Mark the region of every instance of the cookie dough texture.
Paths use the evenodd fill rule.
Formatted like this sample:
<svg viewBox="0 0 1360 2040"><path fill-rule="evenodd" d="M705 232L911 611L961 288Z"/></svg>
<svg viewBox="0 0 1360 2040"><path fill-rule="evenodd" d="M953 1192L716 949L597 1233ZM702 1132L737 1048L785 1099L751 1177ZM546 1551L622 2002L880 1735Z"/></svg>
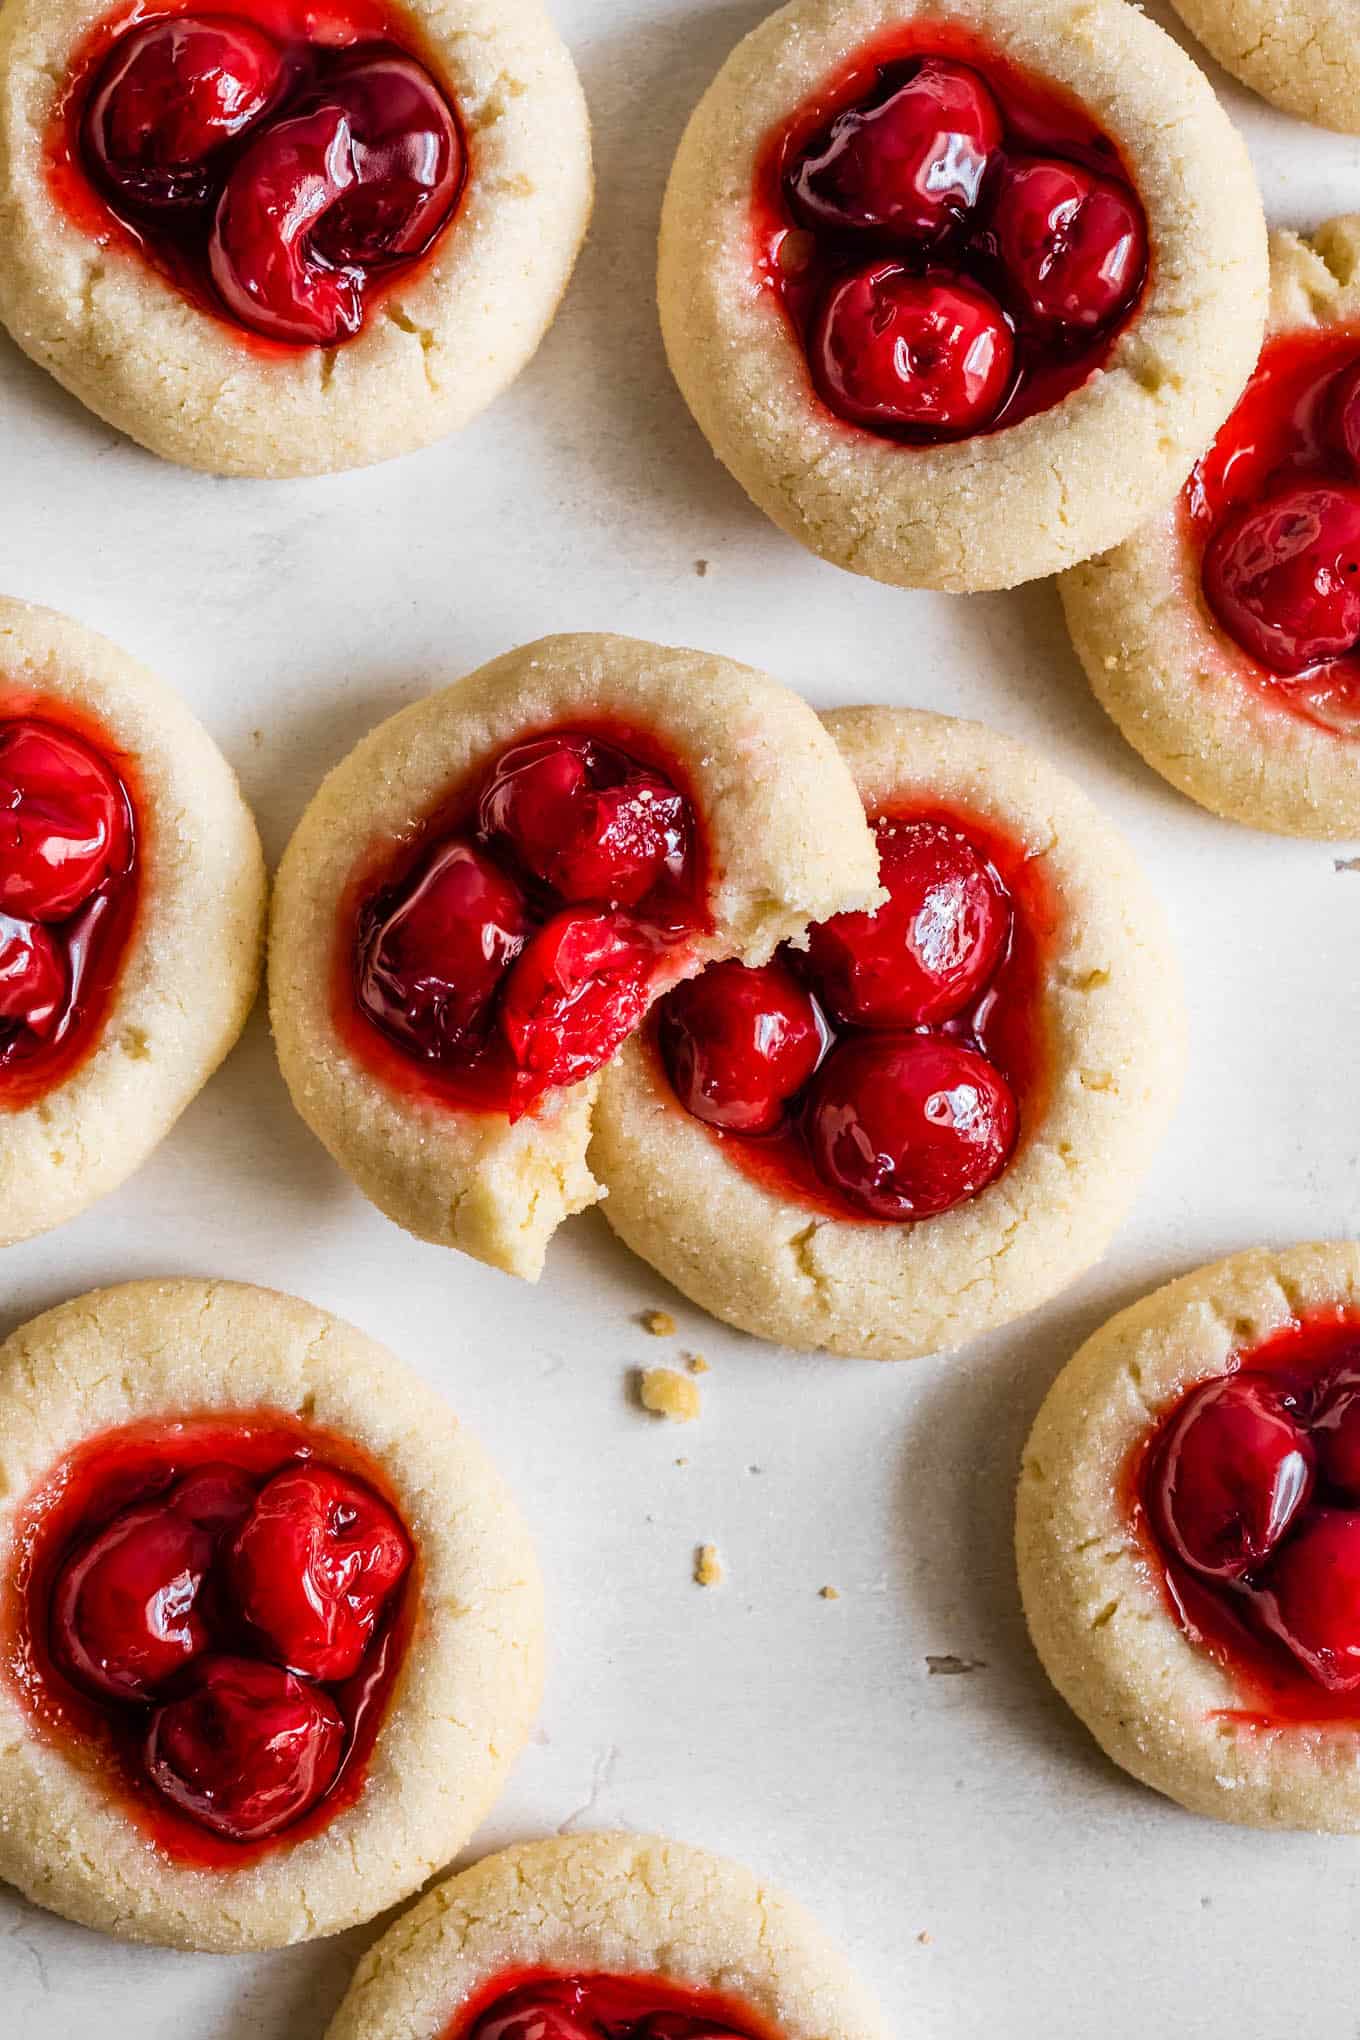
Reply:
<svg viewBox="0 0 1360 2040"><path fill-rule="evenodd" d="M688 775L709 850L711 933L683 946L681 975L723 955L764 962L778 945L843 904L877 899L876 855L849 773L815 714L802 700L763 675L716 656L600 634L552 637L505 655L377 727L326 780L301 820L278 873L270 947L271 1013L283 1071L298 1110L339 1163L386 1214L422 1239L459 1248L510 1273L536 1280L556 1225L604 1194L585 1161L599 1076L551 1092L513 1125L503 1114L459 1111L410 1087L392 1090L355 1054L335 1024L334 988L347 977L340 899L366 856L408 838L414 826L518 736L556 726L612 722L643 727L660 739Z"/></svg>
<svg viewBox="0 0 1360 2040"><path fill-rule="evenodd" d="M1320 125L1352 133L1360 132L1360 55L1355 46L1353 17L1340 0L1172 0L1181 19L1228 72L1273 105Z"/></svg>
<svg viewBox="0 0 1360 2040"><path fill-rule="evenodd" d="M1058 1377L1043 1404L1025 1450L1018 1494L1017 1547L1022 1600L1033 1641L1049 1678L1109 1756L1137 1778L1194 1812L1248 1826L1360 1832L1360 1731L1346 1723L1259 1730L1230 1716L1241 1703L1230 1675L1185 1635L1126 1516L1122 1475L1130 1454L1164 1413L1194 1384L1223 1373L1237 1357L1311 1309L1341 1305L1360 1309L1360 1246L1349 1243L1249 1251L1195 1271L1123 1311L1089 1339Z"/></svg>
<svg viewBox="0 0 1360 2040"><path fill-rule="evenodd" d="M887 2026L822 1931L800 1906L734 1863L677 1842L626 1834L589 1834L511 1847L440 1885L394 1925L364 1959L325 2040L439 2040L460 2010L499 1976L529 1969L649 1976L683 1987L733 1994L785 2040L887 2040Z"/></svg>
<svg viewBox="0 0 1360 2040"><path fill-rule="evenodd" d="M1124 1216L1165 1128L1178 1092L1184 1052L1178 973L1160 912L1125 845L1078 790L1023 746L976 724L918 711L863 707L825 717L871 813L892 802L952 803L1003 829L1043 863L1060 911L1043 992L1042 1020L1051 1075L1047 1096L1005 1173L975 1199L916 1225L890 1226L830 1218L759 1182L726 1155L723 1136L686 1113L673 1095L649 1040L635 1039L604 1074L590 1162L609 1192L604 1214L623 1241L697 1304L740 1329L789 1345L877 1359L906 1359L953 1347L1037 1307L1099 1258Z"/></svg>
<svg viewBox="0 0 1360 2040"><path fill-rule="evenodd" d="M259 983L267 883L258 835L232 771L206 732L171 690L104 638L55 613L0 596L0 702L67 703L106 735L116 765L125 757L139 820L140 904L106 1020L89 1054L56 1086L17 1111L0 1108L0 1246L15 1244L69 1219L122 1183L149 1156L227 1054L243 1028Z"/></svg>
<svg viewBox="0 0 1360 2040"><path fill-rule="evenodd" d="M785 531L834 564L891 584L959 591L1004 588L1060 569L1118 542L1171 497L1237 397L1259 350L1266 295L1265 224L1247 153L1200 72L1164 32L1123 0L793 0L737 46L692 117L673 167L662 219L658 294L666 348L677 382L713 449L759 506ZM1004 430L938 446L905 446L844 424L813 396L802 352L771 291L756 287L751 203L757 160L767 136L877 32L915 18L958 23L985 36L999 52L1073 92L1120 147L1147 212L1153 269L1141 304L1101 370L1059 404Z"/></svg>
<svg viewBox="0 0 1360 2040"><path fill-rule="evenodd" d="M1123 544L1064 575L1059 585L1071 638L1097 697L1133 747L1169 782L1210 811L1246 825L1287 835L1333 839L1360 836L1360 735L1326 729L1284 706L1285 687L1278 686L1218 627L1205 601L1179 498ZM1270 336L1354 324L1360 317L1360 213L1333 218L1309 238L1282 230L1271 235Z"/></svg>
<svg viewBox="0 0 1360 2040"><path fill-rule="evenodd" d="M437 1396L380 1346L322 1310L278 1293L225 1282L138 1282L84 1296L34 1319L0 1348L0 1595L13 1593L15 1521L28 1495L82 1439L135 1421L223 1411L279 1410L349 1438L381 1464L420 1554L418 1617L359 1799L312 1837L278 1847L241 1868L204 1871L180 1865L157 1849L102 1789L98 1775L40 1736L0 1663L0 1874L33 1901L93 1928L133 1940L224 1952L268 1948L339 1932L413 1893L468 1841L525 1740L541 1687L541 1590L529 1537L497 1473Z"/></svg>
<svg viewBox="0 0 1360 2040"><path fill-rule="evenodd" d="M96 243L53 201L44 169L45 144L76 47L109 10L108 0L11 0L0 19L0 318L21 347L99 417L167 459L220 475L283 477L330 472L388 459L457 431L503 391L534 354L565 290L589 217L592 192L588 115L573 64L539 0L402 0L414 53L424 57L456 102L470 150L470 178L456 219L431 254L412 266L372 309L359 336L335 348L254 349L233 325L199 310L127 248Z"/></svg>

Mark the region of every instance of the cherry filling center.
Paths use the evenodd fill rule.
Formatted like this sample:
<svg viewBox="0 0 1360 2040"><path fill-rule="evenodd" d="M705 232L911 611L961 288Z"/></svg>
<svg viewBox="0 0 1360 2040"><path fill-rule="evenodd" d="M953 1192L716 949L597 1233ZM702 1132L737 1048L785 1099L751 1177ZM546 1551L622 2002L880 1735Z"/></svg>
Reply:
<svg viewBox="0 0 1360 2040"><path fill-rule="evenodd" d="M483 1988L446 2029L440 2040L779 2040L769 2025L725 1994L676 1986L658 1976L570 1975L546 1971L501 1977Z"/></svg>
<svg viewBox="0 0 1360 2040"><path fill-rule="evenodd" d="M399 1621L414 1550L395 1510L357 1466L352 1449L283 1419L262 1418L137 1427L90 1441L47 1482L29 1507L7 1655L11 1672L46 1733L98 1750L141 1821L180 1857L207 1863L232 1861L241 1848L265 1843L356 1796L400 1652Z"/></svg>
<svg viewBox="0 0 1360 2040"><path fill-rule="evenodd" d="M358 333L375 289L394 280L429 248L456 210L468 170L463 132L446 91L392 33L394 23L376 0L361 0L324 22L284 0L236 0L228 12L175 11L102 27L75 74L62 138L53 152L59 190L70 199L73 174L84 178L111 220L190 296L255 334L284 344L334 346Z"/></svg>
<svg viewBox="0 0 1360 2040"><path fill-rule="evenodd" d="M638 732L569 729L529 738L502 751L473 786L430 820L405 850L356 882L343 913L349 959L337 1013L358 1014L364 1024L348 1036L371 1062L384 1042L401 1051L401 1062L382 1065L395 1078L419 1072L437 1094L463 1105L520 1114L547 1090L578 1081L603 1065L638 1024L660 985L682 968L686 940L707 928L705 857L694 807L677 768Z"/></svg>
<svg viewBox="0 0 1360 2040"><path fill-rule="evenodd" d="M0 700L0 1109L27 1104L66 1074L96 1039L130 932L136 897L136 829L128 790L109 759L88 736L38 710L5 718Z"/></svg>
<svg viewBox="0 0 1360 2040"><path fill-rule="evenodd" d="M889 30L861 51L767 140L758 169L754 219L758 273L780 302L805 352L817 396L840 418L883 436L918 443L957 438L1011 424L1060 400L1100 366L1140 299L1150 262L1145 214L1112 144L1073 100L1005 60L979 38L944 23Z"/></svg>
<svg viewBox="0 0 1360 2040"><path fill-rule="evenodd" d="M1291 1325L1258 1348L1239 1354L1234 1371L1197 1385L1182 1397L1139 1450L1134 1469L1134 1509L1163 1573L1173 1608L1188 1633L1232 1671L1243 1693L1242 1713L1263 1721L1353 1718L1360 1709L1360 1323L1337 1309Z"/></svg>
<svg viewBox="0 0 1360 2040"><path fill-rule="evenodd" d="M1360 337L1345 329L1284 335L1267 343L1248 389L1186 486L1186 526L1199 559L1204 599L1218 625L1253 662L1253 675L1277 703L1332 730L1351 733L1360 715Z"/></svg>
<svg viewBox="0 0 1360 2040"><path fill-rule="evenodd" d="M759 1178L842 1216L901 1222L928 1218L974 1197L1005 1170L1019 1139L1022 1104L1032 1107L1042 1074L1035 1027L1041 980L1040 942L1051 917L1022 853L969 816L897 813L878 818L880 876L890 899L874 913L846 913L810 930L806 955L787 950L761 969L721 963L670 992L660 1008L656 1042L667 1077L682 1106L730 1142L727 1152Z"/></svg>

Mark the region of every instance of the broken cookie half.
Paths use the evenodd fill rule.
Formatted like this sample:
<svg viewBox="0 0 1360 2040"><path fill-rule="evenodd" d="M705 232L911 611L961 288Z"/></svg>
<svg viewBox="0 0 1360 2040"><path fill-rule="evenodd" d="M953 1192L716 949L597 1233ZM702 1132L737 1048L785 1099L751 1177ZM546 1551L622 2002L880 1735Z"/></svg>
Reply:
<svg viewBox="0 0 1360 2040"><path fill-rule="evenodd" d="M818 920L878 904L877 848L847 763L809 706L767 676L715 656L606 635L556 636L510 653L379 725L326 780L303 816L279 869L271 934L270 1009L283 1072L299 1112L335 1158L382 1211L422 1239L457 1247L509 1273L536 1279L556 1226L605 1194L586 1163L598 1078L659 997L718 960L760 965Z"/></svg>

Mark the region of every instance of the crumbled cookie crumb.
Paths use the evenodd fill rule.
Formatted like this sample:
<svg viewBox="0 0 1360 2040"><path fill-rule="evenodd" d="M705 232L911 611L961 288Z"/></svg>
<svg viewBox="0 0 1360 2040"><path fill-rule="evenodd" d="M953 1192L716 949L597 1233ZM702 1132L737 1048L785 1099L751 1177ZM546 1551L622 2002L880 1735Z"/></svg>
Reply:
<svg viewBox="0 0 1360 2040"><path fill-rule="evenodd" d="M677 1468L686 1468L690 1464L688 1457L677 1457L674 1463Z"/></svg>
<svg viewBox="0 0 1360 2040"><path fill-rule="evenodd" d="M703 1355L699 1353L690 1353L687 1357L687 1363L690 1373L697 1375L701 1375L711 1371L709 1364Z"/></svg>
<svg viewBox="0 0 1360 2040"><path fill-rule="evenodd" d="M820 1590L820 1597L826 1601L835 1601L841 1598L839 1590L835 1586L827 1585Z"/></svg>
<svg viewBox="0 0 1360 2040"><path fill-rule="evenodd" d="M694 1574L695 1582L702 1587L713 1588L720 1586L724 1578L724 1571L715 1545L709 1544L700 1547L696 1555Z"/></svg>
<svg viewBox="0 0 1360 2040"><path fill-rule="evenodd" d="M668 1368L641 1369L638 1379L638 1396L643 1407L653 1414L675 1422L692 1422L701 1414L701 1397L696 1383L683 1374Z"/></svg>
<svg viewBox="0 0 1360 2040"><path fill-rule="evenodd" d="M951 1676L966 1675L986 1668L985 1661L966 1658L951 1653L942 1655L927 1655L926 1660L929 1676Z"/></svg>
<svg viewBox="0 0 1360 2040"><path fill-rule="evenodd" d="M673 1337L677 1330L677 1325L673 1316L665 1310L653 1309L642 1314L641 1322L645 1330L655 1337Z"/></svg>
<svg viewBox="0 0 1360 2040"><path fill-rule="evenodd" d="M696 575L701 578L706 576L709 568L709 561L706 559L695 559L694 566Z"/></svg>
<svg viewBox="0 0 1360 2040"><path fill-rule="evenodd" d="M932 1935L927 1930L922 1930L917 1936L918 1943L923 1946L928 1946L932 1944Z"/></svg>

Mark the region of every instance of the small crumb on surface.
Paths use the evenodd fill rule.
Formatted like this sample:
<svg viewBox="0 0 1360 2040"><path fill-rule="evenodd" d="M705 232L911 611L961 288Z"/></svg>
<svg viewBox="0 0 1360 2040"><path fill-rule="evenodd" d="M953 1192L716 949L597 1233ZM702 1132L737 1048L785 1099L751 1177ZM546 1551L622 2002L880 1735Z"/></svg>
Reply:
<svg viewBox="0 0 1360 2040"><path fill-rule="evenodd" d="M695 1558L694 1579L697 1584L705 1588L714 1588L723 1584L724 1570L715 1545L708 1544L699 1547Z"/></svg>
<svg viewBox="0 0 1360 2040"><path fill-rule="evenodd" d="M926 1660L929 1676L952 1676L968 1674L986 1668L985 1661L966 1658L951 1653L942 1655L927 1655Z"/></svg>
<svg viewBox="0 0 1360 2040"><path fill-rule="evenodd" d="M638 1394L642 1407L653 1414L675 1422L692 1422L701 1414L701 1397L696 1383L685 1375L666 1367L640 1370L638 1378Z"/></svg>
<svg viewBox="0 0 1360 2040"><path fill-rule="evenodd" d="M262 729L257 728L250 731L250 741L253 747L258 748L263 744L264 736Z"/></svg>
<svg viewBox="0 0 1360 2040"><path fill-rule="evenodd" d="M689 1464L688 1458L683 1456L675 1459L674 1464L677 1468L686 1468Z"/></svg>
<svg viewBox="0 0 1360 2040"><path fill-rule="evenodd" d="M1338 872L1345 872L1360 871L1360 857L1334 859L1334 869Z"/></svg>
<svg viewBox="0 0 1360 2040"><path fill-rule="evenodd" d="M694 569L697 576L702 578L707 575L709 567L709 562L706 558L695 559L694 565Z"/></svg>
<svg viewBox="0 0 1360 2040"><path fill-rule="evenodd" d="M648 1333L656 1337L671 1337L675 1335L677 1328L675 1319L668 1311L653 1309L642 1314L641 1323Z"/></svg>
<svg viewBox="0 0 1360 2040"><path fill-rule="evenodd" d="M928 1946L932 1944L932 1936L928 1930L922 1930L917 1936L918 1943L923 1946Z"/></svg>
<svg viewBox="0 0 1360 2040"><path fill-rule="evenodd" d="M709 1364L701 1353L690 1353L687 1357L687 1364L690 1372L695 1375L701 1375L711 1371Z"/></svg>
<svg viewBox="0 0 1360 2040"><path fill-rule="evenodd" d="M820 1590L820 1597L825 1601L836 1601L841 1598L839 1590L835 1586L827 1585Z"/></svg>

